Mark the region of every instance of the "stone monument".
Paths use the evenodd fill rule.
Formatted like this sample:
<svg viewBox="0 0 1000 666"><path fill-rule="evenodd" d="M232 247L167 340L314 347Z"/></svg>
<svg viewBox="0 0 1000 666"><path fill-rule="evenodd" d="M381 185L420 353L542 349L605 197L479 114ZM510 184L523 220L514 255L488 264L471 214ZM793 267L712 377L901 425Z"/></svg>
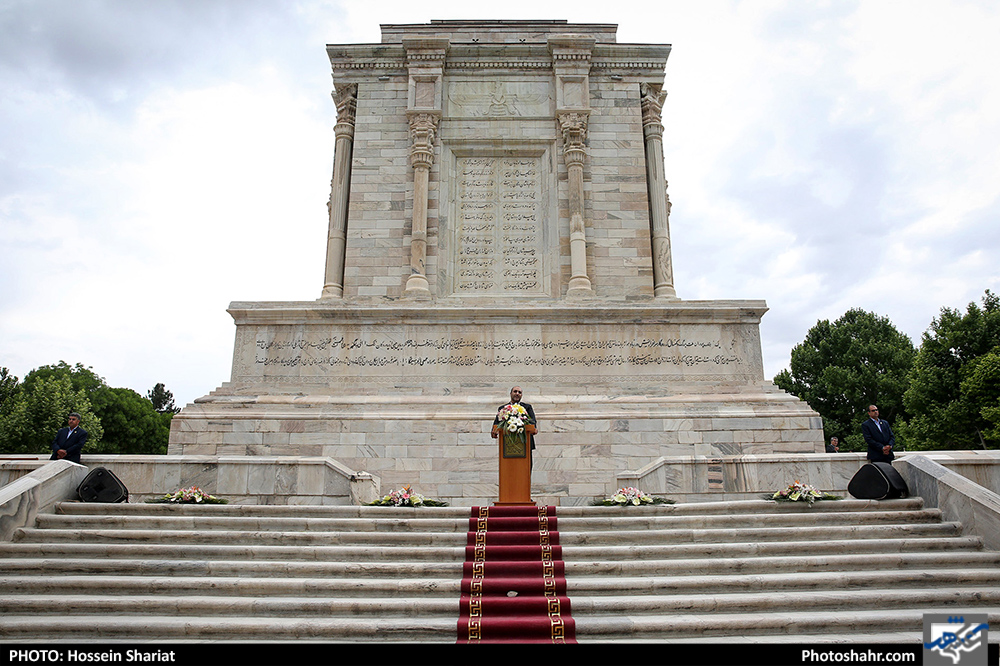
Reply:
<svg viewBox="0 0 1000 666"><path fill-rule="evenodd" d="M617 44L615 25L538 21L433 21L428 24L382 25L382 44L328 45L337 113L325 280L319 300L307 302L233 302L236 335L231 380L183 410L172 422L170 454L325 456L380 477L384 489L411 484L422 494L469 505L494 499L497 491L496 443L489 435L493 417L513 384L522 386L540 421L532 488L536 500L559 504L581 503L614 491L615 474L667 457L822 452L822 421L808 406L764 380L759 331L764 301L685 301L677 298L673 278L661 119L668 45Z"/></svg>

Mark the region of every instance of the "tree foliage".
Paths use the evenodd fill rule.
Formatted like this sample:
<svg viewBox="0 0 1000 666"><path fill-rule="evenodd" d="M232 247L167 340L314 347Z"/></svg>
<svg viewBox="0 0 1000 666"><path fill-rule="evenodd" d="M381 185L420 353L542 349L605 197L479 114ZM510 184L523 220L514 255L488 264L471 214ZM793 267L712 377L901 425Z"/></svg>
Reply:
<svg viewBox="0 0 1000 666"><path fill-rule="evenodd" d="M825 437L839 436L842 450L865 450L859 428L869 404L878 404L883 418L892 422L905 416L903 395L907 387L907 378L915 359L916 351L910 339L895 328L889 319L861 309L851 309L833 323L828 320L821 320L809 330L804 341L792 349L790 367L774 377L775 384L805 401L823 417Z"/></svg>
<svg viewBox="0 0 1000 666"><path fill-rule="evenodd" d="M973 302L968 305L965 313L946 307L925 332L905 396L905 407L913 416L908 426L908 433L913 448L940 449L997 448L1000 444L997 429L998 413L997 368L1000 340L1000 299L987 289L982 301L982 308Z"/></svg>
<svg viewBox="0 0 1000 666"><path fill-rule="evenodd" d="M0 414L2 414L4 404L16 394L20 386L18 377L11 374L8 368L4 367L0 367Z"/></svg>
<svg viewBox="0 0 1000 666"><path fill-rule="evenodd" d="M960 393L963 399L976 406L986 425L982 431L982 438L993 446L1000 444L1000 346L996 346L988 353L969 362L968 370L960 386Z"/></svg>
<svg viewBox="0 0 1000 666"><path fill-rule="evenodd" d="M180 410L175 406L172 392L166 389L163 383L158 383L148 392L146 397L150 400L157 412L174 414Z"/></svg>
<svg viewBox="0 0 1000 666"><path fill-rule="evenodd" d="M156 411L150 401L131 389L125 388L112 388L104 386L94 392L94 410L100 417L104 432L104 439L109 447L120 453L139 454L166 454L171 414L162 414Z"/></svg>
<svg viewBox="0 0 1000 666"><path fill-rule="evenodd" d="M159 412L150 400L128 388L112 388L90 368L78 363L72 366L62 361L56 364L39 367L29 372L21 383L5 381L10 372L0 372L0 453L41 453L49 451L51 442L57 430L66 425L67 414L74 411L81 413L81 426L90 433L83 454L166 454L172 411ZM172 396L161 383L156 385L167 398L168 404L172 409Z"/></svg>
<svg viewBox="0 0 1000 666"><path fill-rule="evenodd" d="M0 450L6 453L51 453L51 443L57 431L66 425L68 413L77 412L81 415L81 426L90 434L85 449L88 453L100 452L103 432L100 421L93 411L89 400L84 390L75 390L69 377L38 378L26 388L22 386L20 391L6 404L0 417Z"/></svg>

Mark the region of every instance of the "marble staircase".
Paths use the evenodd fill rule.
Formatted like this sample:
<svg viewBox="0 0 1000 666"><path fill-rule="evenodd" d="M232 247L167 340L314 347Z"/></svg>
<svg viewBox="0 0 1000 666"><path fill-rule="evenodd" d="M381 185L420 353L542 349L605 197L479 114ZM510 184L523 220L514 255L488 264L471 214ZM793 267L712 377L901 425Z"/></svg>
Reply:
<svg viewBox="0 0 1000 666"><path fill-rule="evenodd" d="M181 506L63 502L0 547L0 638L6 641L50 640L52 623L58 620L63 640L183 641L294 640L454 642L469 509L230 505ZM978 537L962 536L961 524L944 522L938 509L924 509L919 498L881 502L847 500L804 506L755 501L697 503L658 507L567 507L558 509L558 525L578 641L919 642L924 612L987 612L991 624L1000 625L1000 553L984 550Z"/></svg>

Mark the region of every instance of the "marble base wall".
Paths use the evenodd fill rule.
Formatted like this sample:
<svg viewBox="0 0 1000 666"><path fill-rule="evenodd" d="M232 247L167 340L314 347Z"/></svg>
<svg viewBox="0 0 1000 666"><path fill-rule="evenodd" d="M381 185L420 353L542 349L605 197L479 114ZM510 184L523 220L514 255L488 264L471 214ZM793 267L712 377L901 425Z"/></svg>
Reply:
<svg viewBox="0 0 1000 666"><path fill-rule="evenodd" d="M11 540L17 529L33 525L38 513L49 510L57 502L75 498L78 485L82 482L88 471L86 467L64 460L48 461L46 456L45 462L38 461L35 466L25 465L19 469L17 475L0 474L0 541ZM12 461L8 463L1 463L3 467L20 465Z"/></svg>
<svg viewBox="0 0 1000 666"><path fill-rule="evenodd" d="M137 503L195 485L207 493L222 497L235 504L358 505L379 497L379 478L349 469L336 461L325 458L292 456L219 456L87 455L85 450L81 460L83 466L73 465L82 473L66 495L56 499L76 499L76 486L91 469L103 467L116 474L128 490L130 503ZM36 459L0 462L0 484L23 483L23 477L39 473L49 462L47 454Z"/></svg>
<svg viewBox="0 0 1000 666"><path fill-rule="evenodd" d="M966 460L957 464L955 470L944 466L950 462L945 456L914 455L894 464L906 482L912 494L923 497L927 507L941 509L945 521L961 521L963 534L982 537L984 548L991 550L1000 550L1000 494L964 476L963 472L977 471L977 475L996 481L999 472L997 463L1000 459L1000 452L992 451L992 459L983 456L974 461Z"/></svg>
<svg viewBox="0 0 1000 666"><path fill-rule="evenodd" d="M807 405L764 381L758 324L766 307L762 301L721 301L620 304L513 299L506 303L475 306L466 303L388 304L376 307L350 302L234 303L230 308L237 326L231 381L185 408L172 421L169 452L176 455L241 456L319 456L381 477L383 490L411 484L423 494L469 505L496 496L497 470L495 445L489 434L496 408L508 399L510 386L520 385L540 420L533 479L535 496L552 503L582 502L614 491L616 473L641 467L661 457L807 453L823 450L821 419Z"/></svg>
<svg viewBox="0 0 1000 666"><path fill-rule="evenodd" d="M409 484L423 494L467 506L495 499L497 492L497 446L489 434L498 400L465 398L461 405L448 405L447 414L437 413L439 406L429 402L405 405L399 402L311 402L309 396L287 397L282 401L273 396L194 405L185 409L186 418L173 420L170 454L236 456L296 455L329 457L354 470L362 470L380 478L383 492ZM778 453L793 457L823 450L820 418L795 409L799 405L780 400L780 392L766 393L763 386L758 394L731 395L729 400L700 396L677 396L675 404L585 396L578 401L562 403L545 398L533 402L540 424L532 478L534 498L554 504L578 504L614 491L618 472L642 467L664 456L712 456Z"/></svg>

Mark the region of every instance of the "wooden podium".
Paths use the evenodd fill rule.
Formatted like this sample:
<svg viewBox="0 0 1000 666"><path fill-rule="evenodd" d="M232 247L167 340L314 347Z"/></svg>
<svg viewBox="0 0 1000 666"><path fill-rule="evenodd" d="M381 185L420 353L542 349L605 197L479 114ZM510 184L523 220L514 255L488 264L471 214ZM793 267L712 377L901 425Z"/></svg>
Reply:
<svg viewBox="0 0 1000 666"><path fill-rule="evenodd" d="M498 434L499 488L499 499L495 504L499 506L534 505L531 496L531 449L532 439L537 430L534 425L525 425L525 435L523 443L516 437L510 436L495 425L494 432Z"/></svg>

